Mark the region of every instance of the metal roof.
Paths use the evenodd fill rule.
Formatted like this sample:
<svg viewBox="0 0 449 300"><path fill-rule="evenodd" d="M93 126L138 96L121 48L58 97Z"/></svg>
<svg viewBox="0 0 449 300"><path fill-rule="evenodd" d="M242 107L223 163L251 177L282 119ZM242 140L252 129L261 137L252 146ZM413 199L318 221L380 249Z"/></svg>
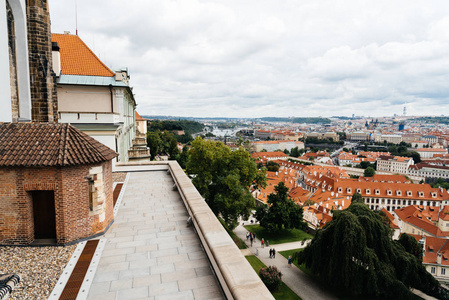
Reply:
<svg viewBox="0 0 449 300"><path fill-rule="evenodd" d="M98 76L73 75L61 74L58 80L58 84L67 84L78 85L101 86L107 86L111 85L117 87L125 87L129 88L130 86L121 81L116 81L114 76L110 77Z"/></svg>

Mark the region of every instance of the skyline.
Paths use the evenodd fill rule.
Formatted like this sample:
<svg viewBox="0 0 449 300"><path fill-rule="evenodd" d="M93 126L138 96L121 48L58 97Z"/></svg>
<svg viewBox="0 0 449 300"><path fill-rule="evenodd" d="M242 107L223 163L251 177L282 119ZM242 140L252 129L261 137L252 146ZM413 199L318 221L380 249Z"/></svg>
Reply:
<svg viewBox="0 0 449 300"><path fill-rule="evenodd" d="M449 78L449 4L444 1L403 1L371 3L367 1L285 1L281 7L274 1L249 1L242 3L235 1L133 1L123 6L123 2L98 0L94 5L85 0L77 0L78 35L110 69L128 67L140 114L203 117L255 118L264 117L322 117L359 115L376 117L402 115L403 107L407 106L407 115L440 115L449 109L449 89L446 84ZM49 1L53 33L68 31L75 35L75 0Z"/></svg>

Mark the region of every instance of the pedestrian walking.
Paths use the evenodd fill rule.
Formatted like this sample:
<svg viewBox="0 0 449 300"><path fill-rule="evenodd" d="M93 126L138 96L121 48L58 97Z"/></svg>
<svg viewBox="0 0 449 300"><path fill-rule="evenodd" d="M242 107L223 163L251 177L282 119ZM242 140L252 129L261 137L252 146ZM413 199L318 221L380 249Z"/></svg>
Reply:
<svg viewBox="0 0 449 300"><path fill-rule="evenodd" d="M276 251L274 247L272 250L272 255L273 259L275 259Z"/></svg>
<svg viewBox="0 0 449 300"><path fill-rule="evenodd" d="M261 247L264 248L264 238L262 238L261 241Z"/></svg>
<svg viewBox="0 0 449 300"><path fill-rule="evenodd" d="M266 246L269 247L269 241L267 239L266 244Z"/></svg>
<svg viewBox="0 0 449 300"><path fill-rule="evenodd" d="M247 232L246 236L247 242L248 240L250 235L249 232Z"/></svg>
<svg viewBox="0 0 449 300"><path fill-rule="evenodd" d="M288 258L288 266L291 267L292 263L292 258L290 255Z"/></svg>
<svg viewBox="0 0 449 300"><path fill-rule="evenodd" d="M251 247L253 246L253 239L252 235L250 235L250 239Z"/></svg>
<svg viewBox="0 0 449 300"><path fill-rule="evenodd" d="M270 248L269 253L270 258L272 258L273 253L273 249Z"/></svg>

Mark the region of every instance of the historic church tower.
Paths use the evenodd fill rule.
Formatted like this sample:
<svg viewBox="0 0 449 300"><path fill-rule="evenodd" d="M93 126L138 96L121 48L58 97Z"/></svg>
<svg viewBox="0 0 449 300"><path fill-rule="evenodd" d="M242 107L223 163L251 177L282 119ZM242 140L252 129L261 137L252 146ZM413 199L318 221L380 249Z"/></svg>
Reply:
<svg viewBox="0 0 449 300"><path fill-rule="evenodd" d="M52 67L52 54L51 31L51 25L48 4L48 0L26 0L28 37L29 62L30 78L30 86L32 107L31 114L33 122L57 122L57 108L56 79Z"/></svg>

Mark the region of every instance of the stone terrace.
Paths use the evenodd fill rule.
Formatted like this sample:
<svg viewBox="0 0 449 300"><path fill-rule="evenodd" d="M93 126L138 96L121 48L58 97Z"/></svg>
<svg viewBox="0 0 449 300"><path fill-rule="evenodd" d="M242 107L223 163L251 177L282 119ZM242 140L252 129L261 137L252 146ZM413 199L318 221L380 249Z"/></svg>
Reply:
<svg viewBox="0 0 449 300"><path fill-rule="evenodd" d="M89 292L88 299L217 299L225 298L212 271L208 259L202 248L201 243L193 228L187 225L188 214L178 191L173 189L174 182L171 175L165 171L130 172L120 208L113 224L106 234L107 242L102 254L93 282Z"/></svg>

